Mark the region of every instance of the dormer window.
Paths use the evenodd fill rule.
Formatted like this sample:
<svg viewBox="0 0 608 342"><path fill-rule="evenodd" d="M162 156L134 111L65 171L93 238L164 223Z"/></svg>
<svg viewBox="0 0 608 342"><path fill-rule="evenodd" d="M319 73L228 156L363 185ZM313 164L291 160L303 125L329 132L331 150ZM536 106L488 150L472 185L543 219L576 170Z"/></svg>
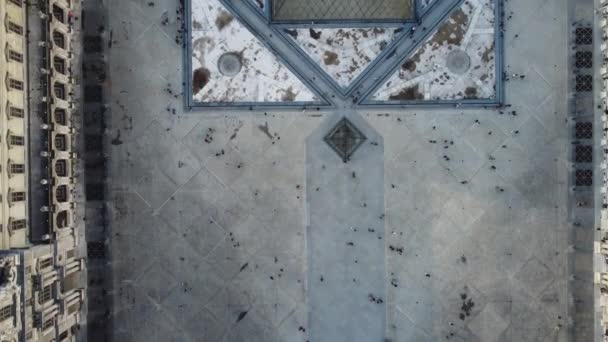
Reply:
<svg viewBox="0 0 608 342"><path fill-rule="evenodd" d="M62 23L65 23L65 14L64 10L60 7L58 5L54 4L52 9L53 17L57 20Z"/></svg>
<svg viewBox="0 0 608 342"><path fill-rule="evenodd" d="M67 139L66 135L62 134L57 134L55 137L54 141L54 145L57 150L63 151L67 151Z"/></svg>
<svg viewBox="0 0 608 342"><path fill-rule="evenodd" d="M66 63L65 59L58 56L54 56L53 61L54 69L59 73L65 75L66 73Z"/></svg>
<svg viewBox="0 0 608 342"><path fill-rule="evenodd" d="M67 202L68 198L68 189L66 185L61 185L57 187L56 190L55 196L57 201L61 203L66 202Z"/></svg>
<svg viewBox="0 0 608 342"><path fill-rule="evenodd" d="M65 49L65 40L66 42L65 36L63 33L56 30L54 31L53 32L53 41L56 46L60 48Z"/></svg>

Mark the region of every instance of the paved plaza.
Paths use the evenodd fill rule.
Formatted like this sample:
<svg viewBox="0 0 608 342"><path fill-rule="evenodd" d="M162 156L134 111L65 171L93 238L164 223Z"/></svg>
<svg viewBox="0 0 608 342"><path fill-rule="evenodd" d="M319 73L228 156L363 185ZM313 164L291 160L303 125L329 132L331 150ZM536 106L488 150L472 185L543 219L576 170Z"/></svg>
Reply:
<svg viewBox="0 0 608 342"><path fill-rule="evenodd" d="M108 51L111 119L107 133L110 138L109 240L112 277L112 333L114 341L283 342L433 342L437 341L498 342L591 341L572 337L568 262L572 229L569 213L570 124L567 119L568 77L568 8L566 0L510 0L505 2L504 61L507 75L517 74L504 84L506 106L499 108L450 105L439 108L417 107L377 109L358 106L316 77L323 96L331 99L335 107L268 109L185 108L184 89L188 87L180 32L185 13L176 0L110 0L108 5L112 40ZM342 117L348 118L367 138L346 163L323 140ZM244 97L252 96L245 85L232 90Z"/></svg>

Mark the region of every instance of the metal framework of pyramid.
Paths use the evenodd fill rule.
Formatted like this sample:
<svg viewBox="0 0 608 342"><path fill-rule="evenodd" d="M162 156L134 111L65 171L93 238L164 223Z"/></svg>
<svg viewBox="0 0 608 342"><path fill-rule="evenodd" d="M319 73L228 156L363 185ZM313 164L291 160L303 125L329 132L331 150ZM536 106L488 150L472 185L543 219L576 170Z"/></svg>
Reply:
<svg viewBox="0 0 608 342"><path fill-rule="evenodd" d="M345 118L342 118L326 136L324 140L340 157L345 163L348 162L353 154L363 143L367 139L360 130L355 127L352 122Z"/></svg>

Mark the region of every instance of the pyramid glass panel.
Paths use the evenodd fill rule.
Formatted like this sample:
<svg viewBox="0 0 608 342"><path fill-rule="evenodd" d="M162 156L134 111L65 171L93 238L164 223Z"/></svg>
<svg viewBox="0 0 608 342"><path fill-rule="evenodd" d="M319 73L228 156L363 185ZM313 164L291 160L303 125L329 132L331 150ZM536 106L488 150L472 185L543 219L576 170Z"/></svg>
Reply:
<svg viewBox="0 0 608 342"><path fill-rule="evenodd" d="M341 157L344 162L347 162L355 151L356 151L367 138L347 119L343 117L324 139L336 153Z"/></svg>
<svg viewBox="0 0 608 342"><path fill-rule="evenodd" d="M414 17L414 7L413 0L309 0L305 1L299 0L274 0L272 3L272 14L274 20L288 21L299 20L406 20Z"/></svg>

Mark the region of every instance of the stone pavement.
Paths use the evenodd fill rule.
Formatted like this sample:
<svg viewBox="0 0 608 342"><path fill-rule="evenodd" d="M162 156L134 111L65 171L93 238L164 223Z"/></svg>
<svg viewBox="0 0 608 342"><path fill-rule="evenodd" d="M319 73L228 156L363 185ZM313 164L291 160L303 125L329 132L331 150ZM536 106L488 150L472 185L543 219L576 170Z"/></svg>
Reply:
<svg viewBox="0 0 608 342"><path fill-rule="evenodd" d="M507 72L527 75L525 79L506 83L507 108L501 111L488 109L454 109L385 111L289 112L184 112L181 93L183 79L182 48L173 41L177 30L176 1L109 0L112 47L109 51L111 90L111 128L108 134L114 138L110 153L110 238L113 278L113 336L115 341L316 341L569 341L568 245L571 227L568 221L569 128L566 122L567 74L567 22L566 0L508 0L505 12L514 14L507 24L506 43ZM371 138L355 153L352 163L344 165L320 139L341 115L347 115ZM374 228L383 242L374 249L371 241L341 231L348 213L366 235ZM319 306L357 273L364 290L349 287L331 310ZM371 326L352 336L355 323ZM316 314L337 320L315 323ZM330 259L336 267L319 270ZM355 259L376 261L356 266ZM164 12L170 24L160 25ZM362 206L360 194L369 207Z"/></svg>

